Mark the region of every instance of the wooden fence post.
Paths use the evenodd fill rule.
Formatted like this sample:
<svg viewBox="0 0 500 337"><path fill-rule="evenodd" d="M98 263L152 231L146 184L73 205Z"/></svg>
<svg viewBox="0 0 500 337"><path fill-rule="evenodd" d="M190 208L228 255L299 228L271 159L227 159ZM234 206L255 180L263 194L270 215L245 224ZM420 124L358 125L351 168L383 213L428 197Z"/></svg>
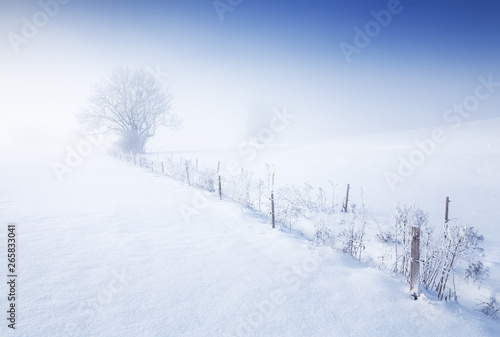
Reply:
<svg viewBox="0 0 500 337"><path fill-rule="evenodd" d="M350 188L350 184L347 184L347 188L345 202L343 206L343 212L347 213L348 208L349 192Z"/></svg>
<svg viewBox="0 0 500 337"><path fill-rule="evenodd" d="M190 181L189 174L188 166L186 164L186 173L188 185L190 185Z"/></svg>
<svg viewBox="0 0 500 337"><path fill-rule="evenodd" d="M161 164L162 170L162 174L164 174L164 164L162 160Z"/></svg>
<svg viewBox="0 0 500 337"><path fill-rule="evenodd" d="M222 194L221 179L220 172L219 174L220 168L220 159L218 162L217 172L218 178L219 195L220 200L222 200Z"/></svg>
<svg viewBox="0 0 500 337"><path fill-rule="evenodd" d="M134 165L136 165L136 158L135 153L133 159L134 157Z"/></svg>
<svg viewBox="0 0 500 337"><path fill-rule="evenodd" d="M222 192L221 181L221 177L219 174L218 179L219 193L219 197L221 201L222 199Z"/></svg>
<svg viewBox="0 0 500 337"><path fill-rule="evenodd" d="M272 227L274 230L275 226L275 216L274 199L274 194L272 190L271 195L271 209L272 223Z"/></svg>
<svg viewBox="0 0 500 337"><path fill-rule="evenodd" d="M330 182L332 186L332 211L335 212L335 188L334 181L330 181Z"/></svg>
<svg viewBox="0 0 500 337"><path fill-rule="evenodd" d="M154 173L154 163L152 160L151 164L151 168L153 173Z"/></svg>
<svg viewBox="0 0 500 337"><path fill-rule="evenodd" d="M412 235L411 252L410 287L410 292L414 299L417 300L419 293L419 279L420 271L419 273L420 259L420 228L417 226L412 226Z"/></svg>
<svg viewBox="0 0 500 337"><path fill-rule="evenodd" d="M139 156L139 164L142 169L142 156Z"/></svg>
<svg viewBox="0 0 500 337"><path fill-rule="evenodd" d="M448 196L446 197L445 214L445 223L448 223L449 219L449 206L450 200Z"/></svg>
<svg viewBox="0 0 500 337"><path fill-rule="evenodd" d="M275 213L274 196L274 174L273 172L272 181L271 198L271 214L272 220L271 218L272 223L272 227L274 230L275 226Z"/></svg>

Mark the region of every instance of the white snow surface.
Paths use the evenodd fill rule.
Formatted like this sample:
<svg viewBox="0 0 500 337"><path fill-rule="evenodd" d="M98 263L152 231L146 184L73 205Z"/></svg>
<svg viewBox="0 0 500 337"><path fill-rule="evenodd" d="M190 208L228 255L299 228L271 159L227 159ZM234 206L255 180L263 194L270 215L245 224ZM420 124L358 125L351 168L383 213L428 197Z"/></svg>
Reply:
<svg viewBox="0 0 500 337"><path fill-rule="evenodd" d="M409 296L409 286L402 278L359 262L335 250L317 246L306 240L270 227L266 220L230 202L218 200L215 194L202 196L200 191L161 175L150 173L97 152L88 157L59 184L50 164L65 157L65 151L33 147L1 148L0 174L1 178L0 200L2 219L0 236L0 259L4 265L4 280L7 274L6 238L8 221L17 223L18 298L16 304L17 319L15 332L7 327L7 284L2 282L0 288L1 336L500 336L500 324L458 303L446 303L422 296L416 302ZM187 221L180 208L198 206L198 212ZM498 235L487 246L498 249ZM491 161L486 173L491 174L497 162ZM490 265L499 252L490 252ZM488 235L494 235L495 229L488 227ZM494 268L491 275L497 277L498 271Z"/></svg>

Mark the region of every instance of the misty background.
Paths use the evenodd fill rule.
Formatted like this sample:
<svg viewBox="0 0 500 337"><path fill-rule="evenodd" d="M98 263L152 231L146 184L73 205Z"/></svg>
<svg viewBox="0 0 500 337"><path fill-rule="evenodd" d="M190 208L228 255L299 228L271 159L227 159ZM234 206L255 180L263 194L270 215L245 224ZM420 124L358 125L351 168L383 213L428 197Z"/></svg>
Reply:
<svg viewBox="0 0 500 337"><path fill-rule="evenodd" d="M0 143L43 143L62 142L79 130L75 115L85 106L94 82L101 80L117 66L149 69L157 74L173 94L175 111L184 121L184 128L177 131L162 128L148 145L158 148L206 148L218 146L234 146L268 126L274 110L285 107L297 117L286 131L276 136L276 143L314 142L367 133L413 129L444 124L443 115L445 111L474 93L479 77L491 75L500 81L500 49L498 37L500 30L500 5L494 1L400 1L400 9L370 42L348 62L339 45L344 42L353 45L357 26L362 30L374 17L370 12L388 9L388 1L280 1L244 0L237 5L221 0L230 10L218 14L212 0L132 1L28 1L1 0L0 5L0 75L0 108L2 112ZM467 119L471 121L498 117L499 95L494 95ZM12 35L22 36L23 26L42 18L43 5L54 10L32 36L15 46Z"/></svg>

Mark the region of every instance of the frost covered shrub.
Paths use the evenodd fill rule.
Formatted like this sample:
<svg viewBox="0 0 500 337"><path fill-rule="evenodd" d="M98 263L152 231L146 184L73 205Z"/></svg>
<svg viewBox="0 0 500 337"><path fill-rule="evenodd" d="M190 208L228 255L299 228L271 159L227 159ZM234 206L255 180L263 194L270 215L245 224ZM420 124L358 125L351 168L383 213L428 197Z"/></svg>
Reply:
<svg viewBox="0 0 500 337"><path fill-rule="evenodd" d="M295 209L297 212L306 216L307 212L314 209L314 203L311 194L313 187L307 183L302 186L298 186L292 185L283 187L278 190L277 196L287 204L291 208Z"/></svg>
<svg viewBox="0 0 500 337"><path fill-rule="evenodd" d="M343 220L342 219L341 224L347 227L341 229L337 237L340 244L340 247L343 252L361 260L362 251L366 248L363 242L365 233L365 229L367 222L366 211L364 203L363 201L361 207L358 207L355 203L351 204L351 211L348 215L347 221Z"/></svg>
<svg viewBox="0 0 500 337"><path fill-rule="evenodd" d="M323 188L319 187L317 190L315 203L316 211L321 212L326 212L328 211L327 202L326 192Z"/></svg>
<svg viewBox="0 0 500 337"><path fill-rule="evenodd" d="M416 206L396 205L393 217L394 223L393 236L396 259L392 270L405 276L409 282L410 276L412 232L412 226L420 227L420 261L421 265L420 282L426 288L436 291L439 299L443 300L457 300L454 277L458 266L467 263L468 267L464 267L466 281L480 282L488 276L489 270L480 262L477 254L483 250L479 245L484 238L472 227L457 221L451 221L444 223L442 229L438 232L428 224L428 214ZM381 242L388 242L389 236L382 231L377 236Z"/></svg>
<svg viewBox="0 0 500 337"><path fill-rule="evenodd" d="M279 199L279 193L275 199L275 219L282 229L287 229L291 232L294 225L302 215L302 213L300 209L296 207L287 200Z"/></svg>
<svg viewBox="0 0 500 337"><path fill-rule="evenodd" d="M350 222L347 228L341 229L338 235L338 239L340 243L340 247L343 252L352 256L355 257L361 256L361 251L365 248L362 242L363 234L360 230L355 228L354 222Z"/></svg>
<svg viewBox="0 0 500 337"><path fill-rule="evenodd" d="M237 202L242 206L254 208L254 202L253 198L251 194L252 188L252 184L253 172L246 170L242 169L240 174L236 176L230 177L225 185L226 187L224 193Z"/></svg>
<svg viewBox="0 0 500 337"><path fill-rule="evenodd" d="M377 240L381 243L390 243L394 241L393 236L393 234L389 231L384 231L380 229L378 234L377 232L376 236Z"/></svg>
<svg viewBox="0 0 500 337"><path fill-rule="evenodd" d="M164 168L165 174L178 180L182 181L186 181L186 166L188 166L189 168L190 163L189 161L185 161L177 160L179 161L174 161L172 156L171 155L164 163Z"/></svg>
<svg viewBox="0 0 500 337"><path fill-rule="evenodd" d="M323 226L324 225L315 225L315 231L314 242L319 245L329 247L333 247L334 243L334 236L332 230Z"/></svg>
<svg viewBox="0 0 500 337"><path fill-rule="evenodd" d="M474 228L465 224L451 220L449 223L445 223L442 231L437 239L435 247L431 248L431 254L428 254L427 261L428 274L424 282L425 287L438 292L438 298L442 300L456 300L457 298L454 279L457 266L464 261L469 263L468 273L473 276L475 272L480 273L476 275L478 280L487 276L487 272L477 260L477 253L483 250L477 245L484 239ZM476 267L471 268L472 264Z"/></svg>
<svg viewBox="0 0 500 337"><path fill-rule="evenodd" d="M307 183L299 186L291 185L280 187L275 194L275 209L276 221L281 224L281 227L291 231L293 226L300 218L309 219L315 214L323 213L327 211L327 200L325 191L321 188L318 188L316 193L314 187Z"/></svg>
<svg viewBox="0 0 500 337"><path fill-rule="evenodd" d="M394 226L394 232L393 236L394 238L396 259L393 270L405 276L409 281L410 275L411 249L412 235L412 227L417 226L422 230L428 224L428 214L413 204L409 206L403 205L395 205L395 213L393 214Z"/></svg>
<svg viewBox="0 0 500 337"><path fill-rule="evenodd" d="M143 168L151 169L151 164L152 164L151 160L147 160L149 159L145 156L143 155L136 157L137 165L139 165Z"/></svg>
<svg viewBox="0 0 500 337"><path fill-rule="evenodd" d="M489 274L489 269L487 266L486 269L481 261L471 261L469 262L469 266L465 271L465 278L466 282L468 282L472 280L472 282L476 282L480 283L487 278L488 278Z"/></svg>
<svg viewBox="0 0 500 337"><path fill-rule="evenodd" d="M496 320L500 319L500 304L496 299L494 296L490 296L490 298L485 300L479 300L479 302L476 306L475 309L483 314Z"/></svg>
<svg viewBox="0 0 500 337"><path fill-rule="evenodd" d="M216 190L215 186L215 181L216 171L204 168L197 171L194 171L192 175L193 177L194 185L199 188L210 192L215 192Z"/></svg>
<svg viewBox="0 0 500 337"><path fill-rule="evenodd" d="M284 200L299 213L307 217L307 213L318 213L327 211L327 203L326 192L321 188L316 189L318 190L314 194L314 187L308 183L299 186L291 185L280 188L278 192L280 198Z"/></svg>

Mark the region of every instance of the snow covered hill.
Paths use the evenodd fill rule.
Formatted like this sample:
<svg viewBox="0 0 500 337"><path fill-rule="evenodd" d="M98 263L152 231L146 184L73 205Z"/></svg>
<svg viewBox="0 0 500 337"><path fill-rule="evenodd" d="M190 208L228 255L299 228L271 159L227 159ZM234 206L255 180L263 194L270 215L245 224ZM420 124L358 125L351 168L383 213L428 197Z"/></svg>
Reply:
<svg viewBox="0 0 500 337"><path fill-rule="evenodd" d="M59 182L52 169L52 163L65 157L66 151L56 152L40 147L1 149L0 175L1 179L0 200L3 222L0 239L4 246L0 251L0 259L7 266L7 222L16 222L18 230L18 288L16 332L8 329L6 319L0 329L2 336L499 336L500 325L479 313L455 303L446 303L425 298L413 302L408 293L408 284L399 277L367 266L331 249L317 246L308 241L271 228L265 220L237 206L158 174L153 174L96 152L86 158ZM6 318L7 304L6 295L1 297L0 308ZM188 217L180 210L193 206L198 212ZM7 284L2 281L1 294L8 294ZM366 193L374 200L376 191ZM498 240L490 247L498 249Z"/></svg>
<svg viewBox="0 0 500 337"><path fill-rule="evenodd" d="M433 128L365 135L306 145L300 144L284 146L272 143L255 145L256 154L253 158L236 148L232 151L174 152L174 158L194 159L199 158L199 162L215 169L220 159L223 167L232 161L255 172L254 181L258 178L266 179L266 164L270 164L276 173L277 186L310 184L324 189L331 201L332 188L330 182L334 181L336 209L338 213L345 196L347 183L351 186L350 199L352 203L361 204L361 189L366 207L375 220L368 227L367 244L372 247L374 259L383 254L383 249L377 246L374 237L381 227L384 231L393 227L392 217L395 204L409 205L414 203L429 214L429 223L437 228L441 228L444 218L446 196L450 197L450 217L474 227L484 236L482 261L490 270L490 276L484 283L480 292L475 284L464 289L460 301L470 308L477 303L476 298L487 289L500 296L500 238L498 234L500 186L500 118L492 119ZM243 140L244 147L250 146Z"/></svg>

